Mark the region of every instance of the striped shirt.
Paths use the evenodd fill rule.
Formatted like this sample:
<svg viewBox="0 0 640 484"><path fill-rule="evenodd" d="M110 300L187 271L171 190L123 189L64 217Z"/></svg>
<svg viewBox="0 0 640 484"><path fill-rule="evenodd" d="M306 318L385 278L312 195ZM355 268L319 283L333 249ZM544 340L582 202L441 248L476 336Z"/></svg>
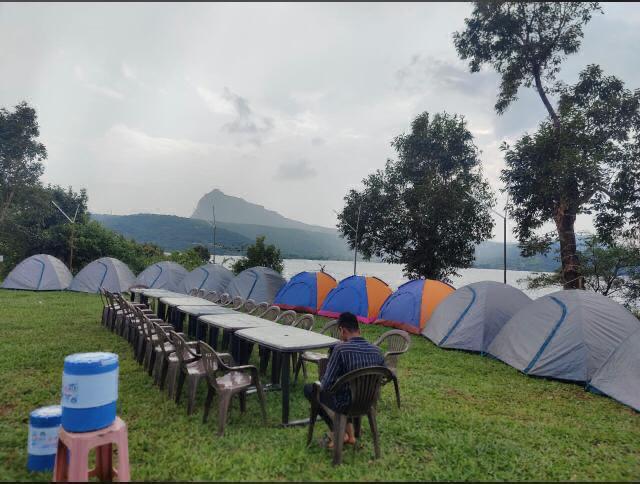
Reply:
<svg viewBox="0 0 640 484"><path fill-rule="evenodd" d="M385 362L382 354L379 348L361 337L353 337L347 341L339 343L333 347L325 372L321 380L321 385L324 390L329 390L334 383L343 375L357 369L374 366L385 366ZM336 394L336 408L333 410L339 410L349 405L351 398L351 394L348 387Z"/></svg>

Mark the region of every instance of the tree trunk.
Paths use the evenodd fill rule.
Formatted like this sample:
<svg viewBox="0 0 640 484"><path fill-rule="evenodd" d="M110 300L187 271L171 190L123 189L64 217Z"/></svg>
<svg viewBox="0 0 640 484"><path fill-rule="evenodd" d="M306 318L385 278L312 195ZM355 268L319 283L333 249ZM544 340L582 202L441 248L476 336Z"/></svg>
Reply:
<svg viewBox="0 0 640 484"><path fill-rule="evenodd" d="M534 69L534 77L536 89L540 97L552 120L555 129L558 131L560 130L560 122L559 118L557 114L553 108L547 96L541 81L541 77L540 73L538 69Z"/></svg>
<svg viewBox="0 0 640 484"><path fill-rule="evenodd" d="M580 263L577 254L576 238L574 230L576 215L569 210L565 203L561 203L556 211L555 220L560 242L561 270L561 278L565 289L583 289L582 278L580 272Z"/></svg>
<svg viewBox="0 0 640 484"><path fill-rule="evenodd" d="M3 222L8 212L8 210L10 206L15 193L15 189L10 191L0 211L0 223Z"/></svg>

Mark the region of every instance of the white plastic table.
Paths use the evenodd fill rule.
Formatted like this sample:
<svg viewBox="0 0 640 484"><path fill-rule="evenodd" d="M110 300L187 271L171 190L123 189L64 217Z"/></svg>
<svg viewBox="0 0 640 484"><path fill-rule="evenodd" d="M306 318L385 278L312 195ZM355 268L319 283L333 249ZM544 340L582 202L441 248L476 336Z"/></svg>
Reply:
<svg viewBox="0 0 640 484"><path fill-rule="evenodd" d="M184 315L188 315L188 334L195 337L197 340L203 339L202 330L205 326L199 322L199 317L206 315L222 314L237 313L233 309L210 303L210 305L183 305L175 307L176 319L178 321L182 321Z"/></svg>
<svg viewBox="0 0 640 484"><path fill-rule="evenodd" d="M275 326L264 326L238 330L234 334L234 338L257 344L270 350L274 353L272 368L280 364L281 376L280 381L282 393L282 426L306 424L307 420L289 422L289 404L290 366L291 354L316 349L332 347L340 341L325 335L294 327L275 324Z"/></svg>
<svg viewBox="0 0 640 484"><path fill-rule="evenodd" d="M198 321L207 325L209 329L207 342L212 348L217 349L217 343L219 330L223 330L223 345L224 347L228 337L237 330L249 328L280 326L280 325L271 321L247 314L235 311L232 313L222 313L205 315L198 318Z"/></svg>

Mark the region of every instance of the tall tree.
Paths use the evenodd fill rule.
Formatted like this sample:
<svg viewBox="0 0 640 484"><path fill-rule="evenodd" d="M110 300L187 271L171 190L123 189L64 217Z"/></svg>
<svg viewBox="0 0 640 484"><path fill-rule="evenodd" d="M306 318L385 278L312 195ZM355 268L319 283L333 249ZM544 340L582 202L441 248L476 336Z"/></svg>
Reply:
<svg viewBox="0 0 640 484"><path fill-rule="evenodd" d="M511 183L507 187L519 224L517 228L525 256L549 246L537 244L532 231L541 225L540 221L553 220L560 240L562 272L565 288L582 287L574 228L576 215L585 202L580 200L586 196L590 201L589 188L578 196L576 192L583 182L578 177L585 173L570 168L560 176L557 170L563 170L572 163L563 143L568 141L563 130L569 128L580 130L580 126L569 126L562 120L559 106L554 104L552 96L556 88L555 81L563 60L569 55L578 52L583 36L583 28L591 19L594 12L602 12L598 2L514 2L484 1L475 3L471 16L465 20L466 28L462 31L454 33L454 42L460 58L468 60L471 72L478 72L484 64L492 66L501 76L501 84L495 108L500 115L516 100L520 87L534 87L547 111L550 122L542 124L535 139L526 136L507 157L508 167L505 177L510 178L509 173L515 173L526 186L529 175L536 177L543 193L548 197L553 189L544 183L545 178L555 174L558 183L549 183L556 188L551 199L541 201L540 193L531 195L539 201L537 205L514 190L517 184ZM520 167L516 166L526 150L529 161ZM524 214L537 206L543 208L541 213ZM575 133L569 137L578 143L580 136Z"/></svg>
<svg viewBox="0 0 640 484"><path fill-rule="evenodd" d="M556 90L558 97L558 117L561 129L556 131L551 120L543 121L533 135L526 134L512 146L503 145L507 167L501 175L511 198L512 208L511 213L517 222L516 233L526 253L547 252L552 240L552 234L539 235L535 231L549 221L555 223L560 243L561 271L562 280L566 288L579 287L580 272L574 227L576 216L581 213L594 214L598 232L603 240L610 241L627 229L640 225L640 142L638 129L640 125L640 91L632 92L615 76L604 76L599 66L587 66L574 86L559 85Z"/></svg>
<svg viewBox="0 0 640 484"><path fill-rule="evenodd" d="M495 202L488 184L481 174L479 152L462 116L439 113L432 117L426 112L416 117L411 126L411 131L394 139L392 144L398 155L398 160L388 160L384 170L378 170L363 180L364 189L350 191L345 197L345 206L338 217L338 228L353 249L356 244L356 234L353 229L358 225L357 245L366 259L376 255L386 262L403 264L407 277L423 277L446 280L457 273L457 269L469 267L474 259L475 245L491 236L493 220L487 209Z"/></svg>
<svg viewBox="0 0 640 484"><path fill-rule="evenodd" d="M39 130L35 109L29 106L25 101L15 106L14 111L10 111L5 108L0 108L0 225L6 219L9 209L17 196L22 195L22 191L38 184L39 178L43 171L42 161L47 157L45 145L37 141Z"/></svg>
<svg viewBox="0 0 640 484"><path fill-rule="evenodd" d="M560 126L559 118L549 98L549 91L565 57L578 51L583 35L583 27L590 21L593 12L601 11L598 2L523 2L482 1L474 3L474 9L470 18L465 19L466 30L454 33L454 43L460 57L469 61L470 72L479 72L483 64L490 64L501 76L501 85L495 108L500 115L517 99L517 92L521 86L530 87L534 86L557 130Z"/></svg>

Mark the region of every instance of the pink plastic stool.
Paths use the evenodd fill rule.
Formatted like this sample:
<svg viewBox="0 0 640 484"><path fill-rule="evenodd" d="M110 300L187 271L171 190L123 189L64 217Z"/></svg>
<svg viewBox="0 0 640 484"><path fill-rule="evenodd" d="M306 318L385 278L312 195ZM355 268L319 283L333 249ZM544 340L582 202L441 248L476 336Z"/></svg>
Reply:
<svg viewBox="0 0 640 484"><path fill-rule="evenodd" d="M82 433L76 433L68 432L61 428L59 434L58 446L55 461L53 477L54 482L87 482L89 478L96 476L102 481L112 481L115 476L119 482L130 482L130 472L128 450L128 438L126 424L117 416L115 422L108 427L97 431ZM96 466L92 471L88 468L89 454L90 450L96 448ZM116 444L118 453L118 466L117 470L113 468L112 460L113 444Z"/></svg>

